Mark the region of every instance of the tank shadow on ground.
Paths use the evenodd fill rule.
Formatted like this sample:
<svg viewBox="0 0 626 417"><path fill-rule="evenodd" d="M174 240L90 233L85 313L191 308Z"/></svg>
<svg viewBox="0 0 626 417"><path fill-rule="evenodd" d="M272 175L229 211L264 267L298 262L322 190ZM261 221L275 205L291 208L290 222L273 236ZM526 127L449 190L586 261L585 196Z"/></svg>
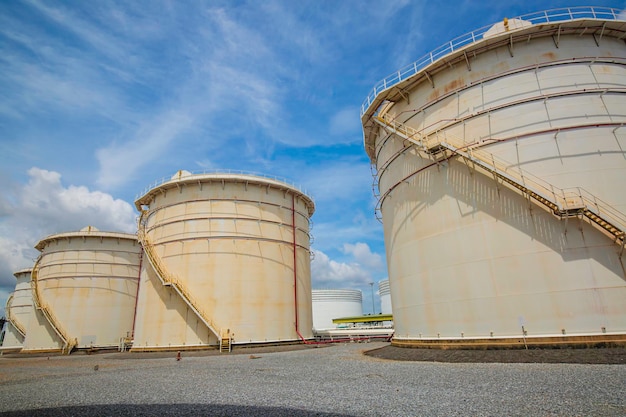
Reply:
<svg viewBox="0 0 626 417"><path fill-rule="evenodd" d="M280 416L290 417L294 416L298 417L319 416L348 416L344 414L327 413L290 408L248 406L217 404L159 404L147 405L125 404L109 404L105 405L73 406L16 411L0 412L1 417L30 417L34 415L44 417L61 417L72 416L76 417L107 416L195 416L209 415L214 416Z"/></svg>
<svg viewBox="0 0 626 417"><path fill-rule="evenodd" d="M507 349L429 349L407 348L392 346L386 346L381 348L370 350L363 353L368 356L380 359L402 361L442 362L449 363L544 363L567 364L626 364L626 348L567 348Z"/></svg>

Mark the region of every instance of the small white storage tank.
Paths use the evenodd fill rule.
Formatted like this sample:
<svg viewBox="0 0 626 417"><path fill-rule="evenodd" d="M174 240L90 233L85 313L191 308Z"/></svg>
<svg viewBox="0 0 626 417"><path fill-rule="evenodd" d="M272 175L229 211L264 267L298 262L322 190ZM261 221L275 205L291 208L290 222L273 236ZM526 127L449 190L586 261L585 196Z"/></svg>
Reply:
<svg viewBox="0 0 626 417"><path fill-rule="evenodd" d="M296 187L275 179L254 175L235 173L192 174L186 171L180 171L172 177L150 188L137 198L135 205L142 213L139 225L139 236L144 247L145 259L142 269L137 311L137 323L132 351L205 348L219 345L220 349L237 344L295 341L312 338L309 218L314 212L314 202Z"/></svg>
<svg viewBox="0 0 626 417"><path fill-rule="evenodd" d="M74 348L117 348L122 338L130 336L132 332L138 281L141 249L135 235L100 231L90 226L78 232L69 232L52 235L42 239L35 247L42 253L33 267L31 284L34 307L30 315L23 352L50 351L61 350L67 354Z"/></svg>
<svg viewBox="0 0 626 417"><path fill-rule="evenodd" d="M381 302L381 314L392 314L392 308L391 295L389 283L388 279L379 282L379 294Z"/></svg>
<svg viewBox="0 0 626 417"><path fill-rule="evenodd" d="M432 347L558 345L626 342L626 251L624 247L626 224L626 24L619 10L593 7L577 7L536 13L477 30L450 41L379 83L361 108L366 150L377 171L378 207L383 220L395 330L393 344Z"/></svg>
<svg viewBox="0 0 626 417"><path fill-rule="evenodd" d="M4 338L2 345L2 349L22 349L26 333L28 321L32 310L32 301L30 279L31 281L31 269L23 269L13 273L17 280L14 292L9 297L6 304L5 312L7 320Z"/></svg>
<svg viewBox="0 0 626 417"><path fill-rule="evenodd" d="M333 329L338 326L331 321L338 318L359 316L363 315L362 302L362 291L354 289L318 289L312 291L313 326L314 330L320 330Z"/></svg>

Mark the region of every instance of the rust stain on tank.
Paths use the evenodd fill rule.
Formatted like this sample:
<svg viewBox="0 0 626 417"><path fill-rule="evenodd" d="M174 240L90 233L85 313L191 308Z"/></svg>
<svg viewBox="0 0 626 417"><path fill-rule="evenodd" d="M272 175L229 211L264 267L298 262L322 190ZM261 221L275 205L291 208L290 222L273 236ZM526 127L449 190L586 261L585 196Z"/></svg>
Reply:
<svg viewBox="0 0 626 417"><path fill-rule="evenodd" d="M470 82L473 83L483 78L487 75L486 72L482 71L473 71L469 74L470 76Z"/></svg>
<svg viewBox="0 0 626 417"><path fill-rule="evenodd" d="M510 69L508 62L504 61L500 61L494 68L496 73L506 71Z"/></svg>
<svg viewBox="0 0 626 417"><path fill-rule="evenodd" d="M553 52L546 52L541 55L542 60L551 61L556 60L557 58L555 53Z"/></svg>
<svg viewBox="0 0 626 417"><path fill-rule="evenodd" d="M600 74L616 74L613 67L606 65L599 65L598 67L594 67L593 70L594 71Z"/></svg>
<svg viewBox="0 0 626 417"><path fill-rule="evenodd" d="M458 89L464 86L465 84L464 80L463 78L459 78L452 81L444 86L444 94L446 94L450 92Z"/></svg>
<svg viewBox="0 0 626 417"><path fill-rule="evenodd" d="M465 86L465 80L462 78L457 78L446 84L441 88L435 88L432 93L428 97L428 101L432 101L436 99L453 91L455 91Z"/></svg>
<svg viewBox="0 0 626 417"><path fill-rule="evenodd" d="M432 93L428 96L428 100L426 101L432 101L436 99L440 96L440 93L438 88L434 88Z"/></svg>

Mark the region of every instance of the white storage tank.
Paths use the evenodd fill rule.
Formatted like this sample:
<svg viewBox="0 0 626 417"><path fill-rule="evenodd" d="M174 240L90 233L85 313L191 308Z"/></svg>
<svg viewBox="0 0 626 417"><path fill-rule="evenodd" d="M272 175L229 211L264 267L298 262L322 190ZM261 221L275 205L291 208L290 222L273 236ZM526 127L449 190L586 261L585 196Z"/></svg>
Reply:
<svg viewBox="0 0 626 417"><path fill-rule="evenodd" d="M320 330L333 329L338 326L331 321L336 318L363 316L362 299L362 291L354 289L317 289L312 291L313 330Z"/></svg>
<svg viewBox="0 0 626 417"><path fill-rule="evenodd" d="M135 235L123 233L100 231L90 226L76 232L60 233L46 237L35 246L41 253L33 268L31 282L34 307L30 315L23 352L53 351L58 350L68 353L74 348L117 348L121 339L132 335L140 263L141 248Z"/></svg>
<svg viewBox="0 0 626 417"><path fill-rule="evenodd" d="M299 189L283 181L255 175L231 173L193 174L180 170L172 177L150 188L136 199L135 205L142 213L139 226L139 235L146 257L142 268L137 313L137 323L132 351L196 349L217 346L229 349L232 344L287 342L312 338L309 218L314 212L314 202Z"/></svg>
<svg viewBox="0 0 626 417"><path fill-rule="evenodd" d="M585 7L546 11L501 22L453 40L379 83L361 108L366 150L376 169L380 211L383 221L395 330L395 345L442 347L562 345L626 342L626 289L624 237L626 218L626 27L617 10Z"/></svg>
<svg viewBox="0 0 626 417"><path fill-rule="evenodd" d="M23 269L13 273L17 280L14 291L9 297L6 304L5 312L7 321L5 329L5 333L2 345L2 350L11 349L16 349L20 350L23 346L30 314L33 306L32 301L30 280L31 278L31 269Z"/></svg>
<svg viewBox="0 0 626 417"><path fill-rule="evenodd" d="M379 289L379 294L381 302L381 314L392 314L392 310L391 293L390 289L389 280L383 280L378 283Z"/></svg>

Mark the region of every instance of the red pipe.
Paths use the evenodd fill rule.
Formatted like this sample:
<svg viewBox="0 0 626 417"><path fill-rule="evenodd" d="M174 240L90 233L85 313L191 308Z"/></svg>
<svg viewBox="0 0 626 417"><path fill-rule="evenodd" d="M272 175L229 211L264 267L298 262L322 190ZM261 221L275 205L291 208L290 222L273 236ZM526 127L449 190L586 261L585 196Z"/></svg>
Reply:
<svg viewBox="0 0 626 417"><path fill-rule="evenodd" d="M140 260L139 265L137 288L134 308L133 321L131 333L131 336L134 340L134 334L136 322L136 318L138 305L138 301L139 289L141 277L141 272L143 257L143 247L140 243L141 249L139 260Z"/></svg>
<svg viewBox="0 0 626 417"><path fill-rule="evenodd" d="M302 336L299 331L298 301L297 282L297 252L296 235L295 212L295 194L292 194L292 226L293 248L293 265L294 287L294 297L295 319L295 330L300 339L306 342Z"/></svg>

